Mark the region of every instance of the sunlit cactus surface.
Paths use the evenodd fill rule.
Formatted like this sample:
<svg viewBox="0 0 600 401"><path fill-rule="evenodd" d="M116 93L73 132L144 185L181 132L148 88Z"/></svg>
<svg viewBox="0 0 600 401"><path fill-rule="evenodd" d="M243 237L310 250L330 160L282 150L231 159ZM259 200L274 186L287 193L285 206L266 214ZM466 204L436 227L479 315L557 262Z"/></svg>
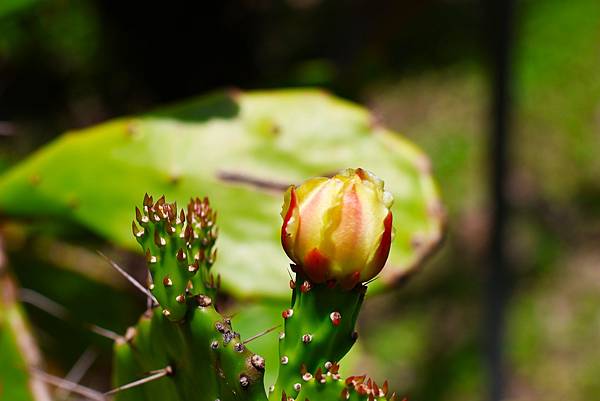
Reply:
<svg viewBox="0 0 600 401"><path fill-rule="evenodd" d="M235 330L234 318L220 314L216 300L221 277L215 277L210 271L217 255L215 245L218 233L215 214L207 198L192 198L186 208L178 209L176 203L168 203L163 196L156 200L146 194L142 206L137 208L131 230L145 253L148 269L148 295L150 307L124 337L115 342L114 379L115 390L109 394L121 401L205 401L252 400L299 401L358 400L399 400L398 395L390 390L387 381L380 385L363 374L343 378L339 373L340 362L358 338L355 324L368 287L360 279L360 271L350 272L347 278L337 280L334 274L326 271L319 273L315 269L333 269L335 260L323 250L317 266L308 258L290 264L295 276L290 280L291 306L281 312L283 330L279 334L279 360L267 362L279 364L279 373L276 382L265 386L263 379L266 361L262 356L251 351L246 344L253 338L243 339ZM339 213L344 213L352 201L352 191L365 182L369 190L382 190L382 183L372 183L362 170L350 170L343 196L336 196L338 204L328 204L327 208L337 207ZM386 256L389 251L391 214L385 208L381 225L383 232L372 240L375 251L387 247ZM289 246L287 235L293 214L300 220L307 209L284 213L291 208L287 199L284 209L283 242ZM375 204L352 204L366 211ZM322 274L330 279L314 280L315 274ZM328 185L335 185L335 178L322 181ZM306 189L301 187L291 190L302 193ZM367 202L380 202L380 198L375 197ZM338 226L345 229L340 219ZM338 251L337 258L344 261Z"/></svg>

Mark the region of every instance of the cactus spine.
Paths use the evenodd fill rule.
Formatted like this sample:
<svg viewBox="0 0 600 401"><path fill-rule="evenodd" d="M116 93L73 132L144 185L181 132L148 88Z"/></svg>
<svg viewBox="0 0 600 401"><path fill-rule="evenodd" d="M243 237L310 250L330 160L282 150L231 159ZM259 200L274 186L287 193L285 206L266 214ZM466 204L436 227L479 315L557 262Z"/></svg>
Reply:
<svg viewBox="0 0 600 401"><path fill-rule="evenodd" d="M136 221L132 223L133 233L145 252L149 271L148 286L158 304L151 307L115 346L114 382L118 388L154 374L158 379L116 393L117 401L269 401L397 400L396 393L388 394L387 381L381 386L363 376L339 377L339 362L357 340L355 325L366 291L366 285L358 284L350 290L342 288L334 281L318 284L311 281L297 268L295 281L291 279L292 297L290 308L283 311L284 327L279 343L279 373L277 381L265 395L263 380L265 359L249 350L233 327L231 319L220 314L215 308L216 292L220 281L209 272L216 256L215 243L217 235L216 216L207 199L191 199L186 212L160 198L156 202L146 194L142 209L136 208Z"/></svg>

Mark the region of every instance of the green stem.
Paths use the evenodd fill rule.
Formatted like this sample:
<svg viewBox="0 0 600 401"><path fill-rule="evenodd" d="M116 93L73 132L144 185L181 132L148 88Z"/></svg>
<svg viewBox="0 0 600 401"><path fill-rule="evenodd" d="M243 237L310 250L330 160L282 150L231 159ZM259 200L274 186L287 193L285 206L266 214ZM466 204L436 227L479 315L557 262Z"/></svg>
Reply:
<svg viewBox="0 0 600 401"><path fill-rule="evenodd" d="M270 395L270 400L281 401L283 391L287 396L294 397L299 393L299 386L309 377L328 370L332 364L339 362L355 343L357 336L355 325L367 288L362 284L349 291L336 287L331 288L326 284L312 284L299 273L292 297L291 308L283 313L285 320L285 326L279 347L280 365L279 374L274 390Z"/></svg>

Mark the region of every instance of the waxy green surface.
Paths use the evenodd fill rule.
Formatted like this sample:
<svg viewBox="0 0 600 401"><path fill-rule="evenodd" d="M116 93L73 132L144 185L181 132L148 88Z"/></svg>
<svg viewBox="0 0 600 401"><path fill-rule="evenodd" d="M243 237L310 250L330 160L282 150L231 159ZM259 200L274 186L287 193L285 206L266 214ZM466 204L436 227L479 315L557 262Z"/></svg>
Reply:
<svg viewBox="0 0 600 401"><path fill-rule="evenodd" d="M395 236L390 257L382 277L371 284L371 293L392 285L416 267L440 240L443 228L443 212L427 158L420 150L397 134L379 126L367 110L317 90L281 90L258 92L223 92L192 100L145 115L117 119L86 129L65 134L0 177L0 212L6 215L25 217L48 216L80 224L119 245L139 251L131 234L131 214L143 193L163 194L183 205L193 195L209 196L213 207L219 211L220 237L218 243L220 261L213 271L221 274L225 290L239 297L259 297L286 298L288 278L285 267L289 262L281 249L280 238L282 192L289 184L298 184L311 176L328 175L347 167L364 167L384 179L387 189L395 196L394 215Z"/></svg>

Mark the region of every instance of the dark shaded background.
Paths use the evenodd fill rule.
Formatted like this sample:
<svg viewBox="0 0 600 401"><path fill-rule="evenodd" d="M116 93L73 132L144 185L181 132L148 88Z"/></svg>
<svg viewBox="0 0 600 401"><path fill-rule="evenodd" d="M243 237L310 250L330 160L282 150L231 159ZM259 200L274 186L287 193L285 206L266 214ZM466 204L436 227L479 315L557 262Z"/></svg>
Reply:
<svg viewBox="0 0 600 401"><path fill-rule="evenodd" d="M458 61L475 60L481 54L482 14L478 3L412 2L377 2L351 1L344 4L324 1L299 1L281 2L259 1L198 3L185 6L112 2L78 2L61 1L14 13L3 21L5 56L2 60L2 95L0 107L5 119L52 122L44 131L55 132L100 121L110 117L144 110L153 105L179 99L223 87L260 88L315 85L323 86L343 96L357 99L371 82L449 65Z"/></svg>
<svg viewBox="0 0 600 401"><path fill-rule="evenodd" d="M600 135L600 6L595 0L532 0L516 2L510 14L510 1L499 4L466 0L394 1L336 1L312 0L168 3L67 0L49 2L8 0L0 6L0 163L3 169L63 132L223 87L258 88L317 86L369 106L385 123L407 135L430 155L448 207L449 233L444 250L403 291L372 299L363 315L364 354L359 361L377 376L386 376L413 400L593 400L600 390L600 256L597 245L600 234L600 162L597 157ZM65 371L91 340L84 336L68 350L57 350L52 331L56 323L32 310L33 323L42 330L42 347ZM18 278L31 288L45 286L24 272ZM498 354L507 365L502 378ZM97 365L109 366L109 356Z"/></svg>

